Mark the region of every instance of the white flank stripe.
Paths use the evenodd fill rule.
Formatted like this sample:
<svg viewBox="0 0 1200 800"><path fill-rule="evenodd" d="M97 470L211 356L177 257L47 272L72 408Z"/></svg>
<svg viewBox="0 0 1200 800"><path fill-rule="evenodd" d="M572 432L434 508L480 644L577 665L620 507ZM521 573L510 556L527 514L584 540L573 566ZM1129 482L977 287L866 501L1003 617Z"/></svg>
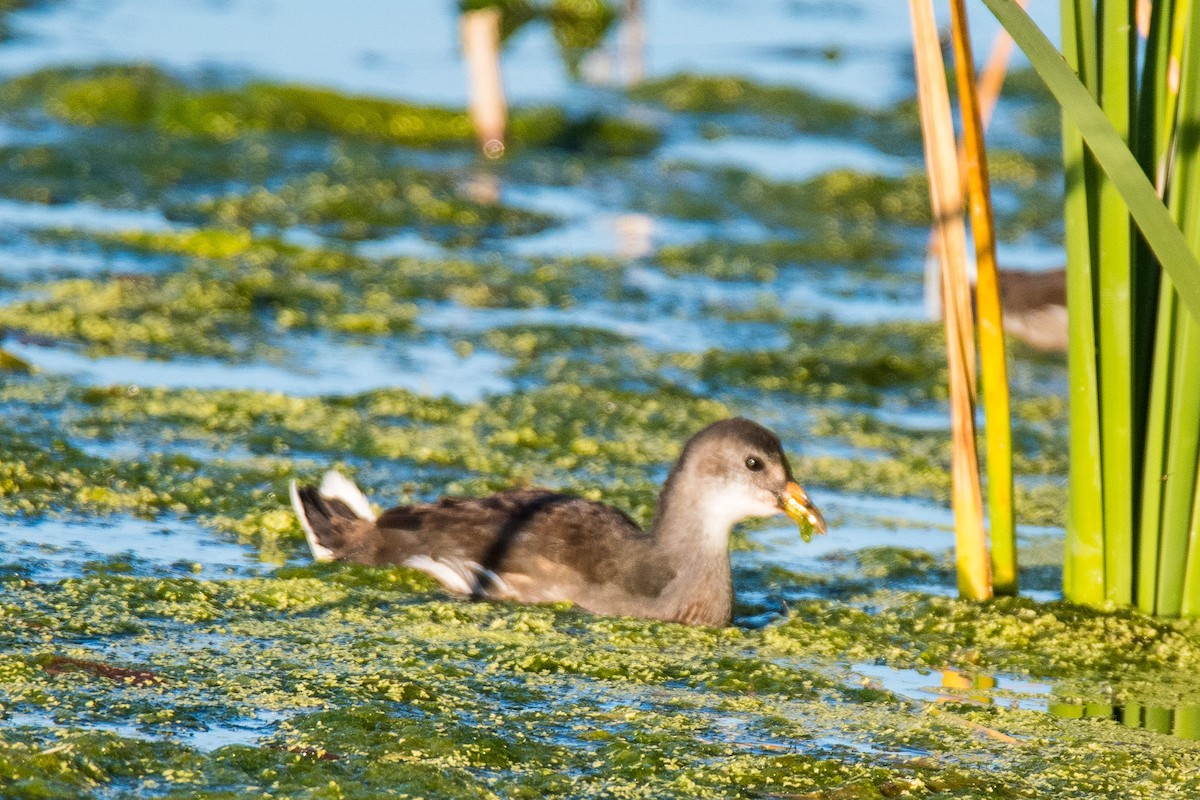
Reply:
<svg viewBox="0 0 1200 800"><path fill-rule="evenodd" d="M416 555L404 561L404 565L426 573L439 582L448 591L463 595L472 595L481 584L487 588L486 596L493 599L507 599L517 597L508 583L494 572L475 562L453 557L436 558L426 555Z"/></svg>
<svg viewBox="0 0 1200 800"><path fill-rule="evenodd" d="M426 555L418 555L411 557L404 561L404 565L421 571L434 578L447 590L454 593L464 595L470 595L474 587L474 580L471 570L464 569L463 562L458 559L435 559Z"/></svg>

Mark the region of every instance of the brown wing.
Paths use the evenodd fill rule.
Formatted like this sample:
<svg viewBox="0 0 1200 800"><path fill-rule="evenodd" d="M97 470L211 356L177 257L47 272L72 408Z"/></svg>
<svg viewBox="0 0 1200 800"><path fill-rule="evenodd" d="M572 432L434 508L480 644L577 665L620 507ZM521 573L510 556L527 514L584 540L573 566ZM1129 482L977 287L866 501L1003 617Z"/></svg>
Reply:
<svg viewBox="0 0 1200 800"><path fill-rule="evenodd" d="M601 586L624 593L657 596L674 576L674 570L649 557L652 539L626 515L611 506L545 490L514 490L479 499L445 498L434 504L400 507L384 512L377 520L378 548L372 563L403 563L421 555L445 564L471 565L473 596L503 596L534 602L558 599L579 600L581 594L593 593Z"/></svg>

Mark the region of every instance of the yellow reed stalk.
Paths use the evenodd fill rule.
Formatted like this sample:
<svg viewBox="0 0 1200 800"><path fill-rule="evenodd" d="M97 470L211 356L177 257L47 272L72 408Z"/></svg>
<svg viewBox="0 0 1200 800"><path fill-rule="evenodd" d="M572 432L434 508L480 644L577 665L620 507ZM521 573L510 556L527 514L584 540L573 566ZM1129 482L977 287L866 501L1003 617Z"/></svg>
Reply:
<svg viewBox="0 0 1200 800"><path fill-rule="evenodd" d="M987 131L1001 92L1014 46L1013 38L1002 28L996 35L987 61L977 81L976 88L983 130ZM940 296L934 296L933 291L940 293L940 287L934 289L933 282L941 268L937 253L937 229L931 226L926 252L926 306L932 316L940 316ZM965 145L960 143L958 150L960 174L967 172ZM1019 0L1023 8L1027 0Z"/></svg>
<svg viewBox="0 0 1200 800"><path fill-rule="evenodd" d="M999 595L1016 595L1018 586L1013 490L1011 415L998 269L996 262L995 234L980 101L977 96L973 57L964 0L951 0L952 34L959 102L963 124L963 144L972 232L976 257L976 304L986 426L988 493L993 590Z"/></svg>
<svg viewBox="0 0 1200 800"><path fill-rule="evenodd" d="M914 52L919 104L933 216L938 232L942 271L943 304L948 354L952 439L952 477L959 593L968 599L986 599L992 596L990 567L984 528L976 446L972 390L974 383L974 333L967 268L963 194L945 72L931 0L910 0L914 34Z"/></svg>

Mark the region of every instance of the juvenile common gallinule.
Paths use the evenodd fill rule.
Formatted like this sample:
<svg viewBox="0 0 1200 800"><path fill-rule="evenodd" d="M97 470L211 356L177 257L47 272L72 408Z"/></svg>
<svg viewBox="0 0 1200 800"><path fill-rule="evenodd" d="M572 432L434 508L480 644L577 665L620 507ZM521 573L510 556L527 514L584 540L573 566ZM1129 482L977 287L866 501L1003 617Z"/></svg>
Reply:
<svg viewBox="0 0 1200 800"><path fill-rule="evenodd" d="M825 533L824 518L793 477L777 435L752 421L735 418L713 423L689 439L660 492L653 526L645 532L618 508L544 489L516 489L481 498L443 498L435 503L397 507L376 516L359 488L338 473L328 472L319 489L292 483L291 498L315 558L374 565L404 564L430 574L449 591L469 597L539 603L567 600L591 612L723 627L731 621L733 594L728 547L731 528L742 519L786 513L800 524L806 539L811 529Z"/></svg>

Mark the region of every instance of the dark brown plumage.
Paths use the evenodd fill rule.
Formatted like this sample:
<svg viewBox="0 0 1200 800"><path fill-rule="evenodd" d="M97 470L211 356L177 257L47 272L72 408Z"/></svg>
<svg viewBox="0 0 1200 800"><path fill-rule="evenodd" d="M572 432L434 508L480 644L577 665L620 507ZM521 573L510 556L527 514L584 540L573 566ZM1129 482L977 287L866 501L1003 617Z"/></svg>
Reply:
<svg viewBox="0 0 1200 800"><path fill-rule="evenodd" d="M727 543L732 525L744 518L785 512L824 531L822 517L793 479L777 436L744 418L718 422L692 437L677 460L660 495L654 525L646 532L617 508L544 489L513 490L478 499L444 498L434 503L393 508L375 517L361 492L338 473L329 473L320 488L293 486L293 502L316 558L368 564L408 564L433 576L447 589L463 596L537 603L567 600L593 612L720 626L730 622L733 600Z"/></svg>

